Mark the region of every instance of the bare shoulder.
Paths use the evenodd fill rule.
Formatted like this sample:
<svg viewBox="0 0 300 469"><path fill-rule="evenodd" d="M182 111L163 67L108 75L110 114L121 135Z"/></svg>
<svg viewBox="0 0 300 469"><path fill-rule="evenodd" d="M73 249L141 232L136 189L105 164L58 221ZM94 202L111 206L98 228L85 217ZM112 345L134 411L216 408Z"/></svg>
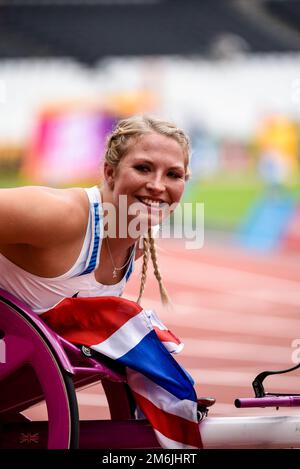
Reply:
<svg viewBox="0 0 300 469"><path fill-rule="evenodd" d="M79 188L63 189L56 189L47 187L35 186L27 186L14 189L0 189L0 214L1 218L4 222L0 231L0 243L12 243L16 244L21 243L29 244L37 246L45 246L62 243L77 238L85 225L88 214L88 204L87 197L84 190Z"/></svg>
<svg viewBox="0 0 300 469"><path fill-rule="evenodd" d="M41 204L44 204L47 209L47 213L45 217L50 231L47 236L49 242L55 242L58 235L61 242L69 241L76 238L82 234L82 230L86 225L88 217L88 212L89 208L87 196L84 190L79 188L57 189L41 187L36 189Z"/></svg>
<svg viewBox="0 0 300 469"><path fill-rule="evenodd" d="M89 211L89 204L87 195L84 189L78 188L61 189L57 189L47 188L45 197L47 196L49 199L49 203L53 203L53 209L58 210L59 215L65 223L66 227L70 227L73 229L77 227L80 230L82 226L82 223L85 224Z"/></svg>

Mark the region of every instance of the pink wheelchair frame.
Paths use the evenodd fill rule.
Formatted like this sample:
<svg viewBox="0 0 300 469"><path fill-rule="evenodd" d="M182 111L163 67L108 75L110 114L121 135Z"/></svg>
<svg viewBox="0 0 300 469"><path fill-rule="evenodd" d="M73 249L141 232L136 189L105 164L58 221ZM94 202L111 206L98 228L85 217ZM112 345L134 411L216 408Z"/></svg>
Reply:
<svg viewBox="0 0 300 469"><path fill-rule="evenodd" d="M148 421L135 419L132 401L123 370L117 367L115 363L104 357L102 362L84 355L80 349L62 338L49 328L42 319L21 302L5 291L0 290L0 337L5 345L5 360L0 360L0 448L23 448L29 445L32 448L66 449L71 448L161 448ZM111 420L79 421L77 400L75 389L81 388L101 379L109 407ZM21 413L44 398L47 406L48 422L30 421Z"/></svg>

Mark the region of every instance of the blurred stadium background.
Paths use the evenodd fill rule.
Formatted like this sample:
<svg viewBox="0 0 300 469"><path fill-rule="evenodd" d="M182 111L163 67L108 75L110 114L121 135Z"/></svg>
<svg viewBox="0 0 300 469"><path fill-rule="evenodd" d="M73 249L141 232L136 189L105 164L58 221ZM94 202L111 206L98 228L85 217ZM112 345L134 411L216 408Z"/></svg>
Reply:
<svg viewBox="0 0 300 469"><path fill-rule="evenodd" d="M0 5L0 186L31 183L60 185L98 182L101 176L100 167L104 140L115 119L128 114L146 112L161 115L182 125L191 136L193 149L192 167L193 177L186 192L186 200L204 200L206 228L229 233L241 229L243 237L248 232L246 243L263 248L278 246L284 223L285 246L300 249L294 233L299 214L295 205L291 208L290 201L275 207L267 201L269 188L284 189L281 193L295 200L299 197L300 46L300 6L297 0L237 0L214 1L200 0L1 0ZM270 210L277 220L264 235L269 241L259 241L257 235L262 231L258 218ZM254 219L258 220L257 229L253 234Z"/></svg>
<svg viewBox="0 0 300 469"><path fill-rule="evenodd" d="M57 186L92 185L101 181L101 162L105 138L116 119L135 113L151 113L175 121L190 134L192 146L192 177L187 186L184 201L205 203L205 245L203 250L182 260L183 283L174 278L177 269L171 258L178 252L164 242L162 252L166 280L177 303L187 310L187 318L184 323L182 310L170 321L183 333L195 355L183 358L185 365L195 371L204 356L206 369L200 373L200 394L217 394L220 404L216 409L219 414L233 412L232 402L237 389L247 395L255 370L271 366L273 356L273 368L289 366L292 339L296 338L296 314L299 310L300 204L300 1L294 0L0 0L0 187L34 184ZM152 297L153 283L147 292L149 303L159 309ZM80 400L83 405L94 405L90 394ZM137 287L134 283L128 294L134 295ZM187 286L190 278L193 291ZM299 379L292 384L299 386Z"/></svg>

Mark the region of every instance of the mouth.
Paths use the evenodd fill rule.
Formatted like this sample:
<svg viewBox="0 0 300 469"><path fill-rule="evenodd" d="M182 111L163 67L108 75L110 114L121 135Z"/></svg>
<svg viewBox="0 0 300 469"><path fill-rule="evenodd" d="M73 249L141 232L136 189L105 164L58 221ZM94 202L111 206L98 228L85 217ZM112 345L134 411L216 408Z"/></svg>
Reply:
<svg viewBox="0 0 300 469"><path fill-rule="evenodd" d="M160 199L153 199L149 197L142 197L136 196L137 200L148 207L156 209L161 209L167 206L168 204L164 201Z"/></svg>

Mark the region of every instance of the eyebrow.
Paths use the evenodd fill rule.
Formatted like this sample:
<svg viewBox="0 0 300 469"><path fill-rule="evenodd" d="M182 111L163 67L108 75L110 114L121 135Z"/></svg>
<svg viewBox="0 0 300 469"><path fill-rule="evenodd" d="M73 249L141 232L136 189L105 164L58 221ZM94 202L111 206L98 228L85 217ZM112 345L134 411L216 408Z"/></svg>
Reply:
<svg viewBox="0 0 300 469"><path fill-rule="evenodd" d="M137 156L136 161L133 162L133 164L137 164L143 162L143 163L147 163L153 165L153 161L150 159L146 157L138 157ZM174 165L168 168L170 170L185 170L184 166L178 165Z"/></svg>

